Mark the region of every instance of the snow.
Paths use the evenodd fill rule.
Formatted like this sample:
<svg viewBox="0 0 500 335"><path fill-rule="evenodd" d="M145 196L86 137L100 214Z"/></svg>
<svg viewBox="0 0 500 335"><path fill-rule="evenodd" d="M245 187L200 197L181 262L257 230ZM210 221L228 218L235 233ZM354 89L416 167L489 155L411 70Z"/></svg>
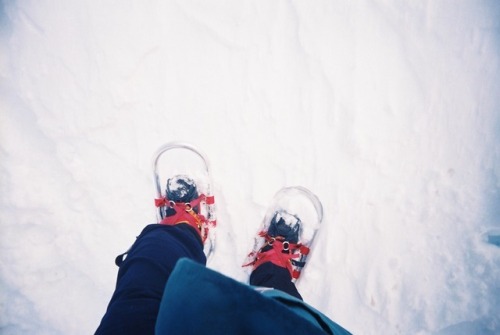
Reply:
<svg viewBox="0 0 500 335"><path fill-rule="evenodd" d="M500 4L494 0L463 1L284 1L95 1L5 0L0 2L0 256L0 333L5 334L89 334L95 330L111 296L116 276L114 257L128 248L145 224L155 221L152 155L163 143L179 139L200 147L210 159L218 208L217 248L208 266L236 279L245 280L241 266L274 193L283 186L304 185L320 197L324 208L324 224L298 288L305 300L356 334L500 334L500 249L497 242L500 229Z"/></svg>

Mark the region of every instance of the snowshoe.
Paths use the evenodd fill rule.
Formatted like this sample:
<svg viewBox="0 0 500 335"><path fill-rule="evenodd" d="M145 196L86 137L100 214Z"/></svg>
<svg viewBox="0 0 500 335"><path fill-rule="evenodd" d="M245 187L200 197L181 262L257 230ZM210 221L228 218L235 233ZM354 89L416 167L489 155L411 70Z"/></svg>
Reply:
<svg viewBox="0 0 500 335"><path fill-rule="evenodd" d="M156 191L155 205L157 209L157 222L161 224L172 224L187 223L198 231L204 245L204 252L208 258L213 253L215 246L215 233L216 223L215 200L211 190L212 186L208 160L204 154L190 144L177 142L172 142L161 146L153 157L153 168Z"/></svg>
<svg viewBox="0 0 500 335"><path fill-rule="evenodd" d="M281 267L287 268L290 273L293 282L297 281L304 267L316 234L321 224L323 215L322 205L318 198L306 188L298 186L282 188L274 197L272 203L268 208L261 227L258 232L252 250L247 257L243 266L252 270L264 263L271 262Z"/></svg>

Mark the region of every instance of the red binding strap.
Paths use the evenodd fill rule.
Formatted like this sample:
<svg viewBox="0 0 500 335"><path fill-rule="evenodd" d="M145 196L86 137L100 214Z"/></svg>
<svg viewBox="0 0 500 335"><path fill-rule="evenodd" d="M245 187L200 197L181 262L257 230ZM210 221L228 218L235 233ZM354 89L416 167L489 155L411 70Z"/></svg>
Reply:
<svg viewBox="0 0 500 335"><path fill-rule="evenodd" d="M168 204L168 200L164 197L165 198L154 199L155 201L155 206L158 207L166 206Z"/></svg>
<svg viewBox="0 0 500 335"><path fill-rule="evenodd" d="M191 207L195 207L199 205L202 201L206 201L207 204L212 204L214 203L214 198L213 196L207 197L203 194L200 195L200 196L195 199L192 200L192 201L185 203L191 205ZM155 201L155 206L158 207L165 206L169 206L170 204L170 200L166 197L162 197L164 198L156 198ZM213 202L209 203L209 200ZM178 203L181 204L185 204L183 203Z"/></svg>
<svg viewBox="0 0 500 335"><path fill-rule="evenodd" d="M175 203L169 202L166 198L164 199L168 206L175 210L175 214L166 217L161 220L160 224L170 225L174 225L182 223L188 224L194 228L199 233L203 243L205 242L208 232L204 229L204 225L206 222L206 218L202 215L195 212L192 208L198 205L204 197L200 197L189 203Z"/></svg>
<svg viewBox="0 0 500 335"><path fill-rule="evenodd" d="M292 263L292 259L300 258L301 254L306 256L310 250L308 247L301 244L290 243L279 237L274 238L269 236L266 232L260 232L259 235L265 238L266 242L259 252L253 252L248 256L250 257L256 254L254 261L248 264L242 265L245 266L253 265L254 270L263 263L270 262L276 265L288 269L292 279L296 279L299 278L301 272L297 268L297 266L294 267ZM272 248L263 252L261 250L268 246L272 246Z"/></svg>
<svg viewBox="0 0 500 335"><path fill-rule="evenodd" d="M215 203L215 198L212 194L212 196L206 196L206 201L207 205L211 205Z"/></svg>
<svg viewBox="0 0 500 335"><path fill-rule="evenodd" d="M304 245L301 245L299 249L301 254L306 255L308 255L310 251L310 248Z"/></svg>
<svg viewBox="0 0 500 335"><path fill-rule="evenodd" d="M161 220L160 224L173 225L181 223L187 223L196 229L200 235L204 244L208 234L209 227L205 226L209 222L212 226L216 226L216 221L207 222L207 219L202 215L195 212L193 208L199 206L201 202L205 201L207 205L215 204L214 196L207 196L203 194L189 202L185 203L180 202L176 203L171 201L166 197L155 199L155 207L169 207L174 209L176 213L173 215L166 217Z"/></svg>

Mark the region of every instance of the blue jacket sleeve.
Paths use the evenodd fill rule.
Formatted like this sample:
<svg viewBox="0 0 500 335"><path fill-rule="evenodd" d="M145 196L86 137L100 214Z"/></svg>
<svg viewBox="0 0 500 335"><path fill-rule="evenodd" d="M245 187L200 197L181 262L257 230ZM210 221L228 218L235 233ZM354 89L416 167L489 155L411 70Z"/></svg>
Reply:
<svg viewBox="0 0 500 335"><path fill-rule="evenodd" d="M278 334L326 334L345 335L350 333L307 304L284 293L273 290L265 290L263 294L249 286L233 280L203 266L186 259L182 259L177 264L165 288L156 324L156 335L173 334L263 334L267 333Z"/></svg>

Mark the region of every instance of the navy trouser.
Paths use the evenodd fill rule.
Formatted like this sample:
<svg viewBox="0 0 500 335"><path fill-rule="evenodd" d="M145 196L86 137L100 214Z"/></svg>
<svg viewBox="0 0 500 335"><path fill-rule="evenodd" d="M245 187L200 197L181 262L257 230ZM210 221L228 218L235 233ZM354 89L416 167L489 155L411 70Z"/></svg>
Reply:
<svg viewBox="0 0 500 335"><path fill-rule="evenodd" d="M106 312L95 334L119 334L123 335L154 334L155 325L161 300L166 283L174 267L179 259L185 257L204 265L206 261L201 240L197 232L187 224L169 225L152 224L145 227L121 264L118 273L115 291L110 301ZM270 263L265 263L252 273L250 285L272 287L286 292L296 297L300 297L287 270Z"/></svg>
<svg viewBox="0 0 500 335"><path fill-rule="evenodd" d="M261 264L257 269L255 269L252 273L250 277L250 285L256 286L267 287L273 288L284 292L301 300L303 300L297 289L295 285L291 280L291 276L289 271L286 268L280 267L270 262Z"/></svg>

